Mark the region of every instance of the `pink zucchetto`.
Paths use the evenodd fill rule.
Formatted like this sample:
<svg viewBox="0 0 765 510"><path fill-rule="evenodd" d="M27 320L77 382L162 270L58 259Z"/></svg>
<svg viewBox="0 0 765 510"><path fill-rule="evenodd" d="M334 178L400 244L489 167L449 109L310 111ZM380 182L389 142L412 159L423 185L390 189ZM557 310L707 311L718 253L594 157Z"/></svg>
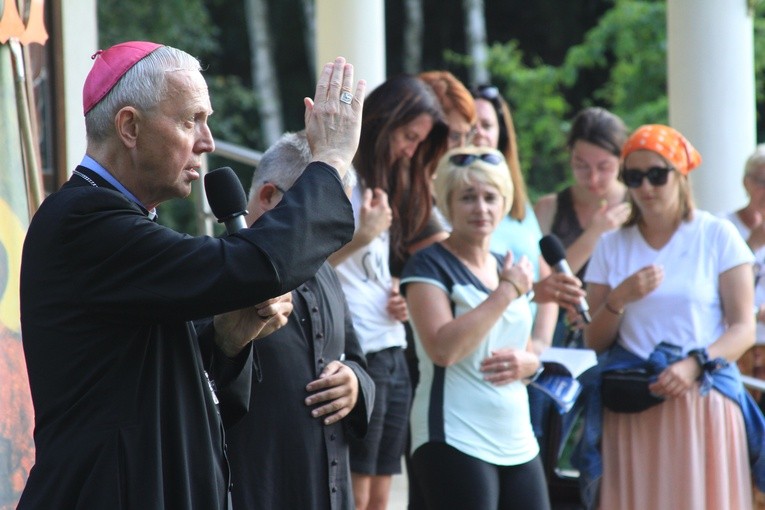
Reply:
<svg viewBox="0 0 765 510"><path fill-rule="evenodd" d="M140 41L131 41L115 45L105 50L100 50L91 57L95 62L85 81L83 89L83 111L86 115L93 107L107 95L123 75L137 63L162 45L150 42Z"/></svg>
<svg viewBox="0 0 765 510"><path fill-rule="evenodd" d="M681 174L686 175L701 164L702 159L700 154L683 135L673 128L664 125L655 124L641 126L631 135L625 143L622 150L622 160L632 153L639 150L648 150L658 153L670 163Z"/></svg>

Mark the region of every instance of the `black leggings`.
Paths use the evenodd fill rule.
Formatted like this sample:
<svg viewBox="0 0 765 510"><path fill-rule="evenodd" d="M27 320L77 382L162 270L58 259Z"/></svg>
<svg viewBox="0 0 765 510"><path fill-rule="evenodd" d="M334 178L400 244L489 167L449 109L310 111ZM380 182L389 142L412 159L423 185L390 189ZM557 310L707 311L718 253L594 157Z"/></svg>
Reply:
<svg viewBox="0 0 765 510"><path fill-rule="evenodd" d="M497 466L467 455L444 443L431 442L421 446L412 454L411 463L416 475L416 479L428 509L517 510L551 510L542 464L539 455L528 463L512 466Z"/></svg>

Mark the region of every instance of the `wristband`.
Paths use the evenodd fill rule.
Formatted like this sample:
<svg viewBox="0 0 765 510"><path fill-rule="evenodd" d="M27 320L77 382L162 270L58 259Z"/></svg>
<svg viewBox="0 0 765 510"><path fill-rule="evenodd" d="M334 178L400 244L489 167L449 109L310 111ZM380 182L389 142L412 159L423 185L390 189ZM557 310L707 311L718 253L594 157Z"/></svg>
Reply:
<svg viewBox="0 0 765 510"><path fill-rule="evenodd" d="M517 293L518 297L520 297L524 294L516 282L509 278L504 277L500 277L500 280L503 281L510 283Z"/></svg>

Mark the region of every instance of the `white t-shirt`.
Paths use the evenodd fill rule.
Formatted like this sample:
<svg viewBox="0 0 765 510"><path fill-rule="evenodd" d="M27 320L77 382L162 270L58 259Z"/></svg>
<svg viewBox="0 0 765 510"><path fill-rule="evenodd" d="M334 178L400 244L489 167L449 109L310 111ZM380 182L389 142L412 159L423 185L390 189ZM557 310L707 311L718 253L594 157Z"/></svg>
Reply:
<svg viewBox="0 0 765 510"><path fill-rule="evenodd" d="M755 305L760 306L765 303L765 245L754 253L755 261L754 279L755 285ZM751 231L742 221L736 212L732 212L725 217L731 221L745 241L749 238ZM765 325L757 320L756 329L756 344L765 344Z"/></svg>
<svg viewBox="0 0 765 510"><path fill-rule="evenodd" d="M390 316L386 309L392 286L392 279L389 266L389 254L390 250L389 231L386 230L367 245L359 249L335 268L345 294L359 341L365 354L376 352L392 347L406 347L405 330L403 324ZM358 229L363 190L360 183L353 188L351 199L356 227Z"/></svg>
<svg viewBox="0 0 765 510"><path fill-rule="evenodd" d="M415 327L415 345L419 362L420 380L415 392L410 418L411 438L411 451L428 442L444 442L462 452L495 465L518 465L530 461L538 454L539 448L531 426L527 388L521 381L498 386L485 381L479 365L497 349L506 348L524 349L529 341L532 319L528 299L523 296L512 301L479 345L463 359L448 367L441 367L434 364L425 351ZM436 286L449 296L455 318L470 311L485 301L491 291L455 257L438 242L415 253L406 264L402 276L402 291L409 283L420 282ZM499 268L503 258L498 256Z"/></svg>
<svg viewBox="0 0 765 510"><path fill-rule="evenodd" d="M626 227L604 234L597 244L585 275L585 282L608 285L612 289L638 270L650 264L663 265L664 279L656 289L641 299L627 304L619 329L617 343L642 358L647 358L659 342L665 341L682 346L685 354L691 349L705 347L717 340L726 328L719 291L719 275L729 269L753 261L752 253L730 222L697 209L691 222L682 222L667 244L659 250L655 250L646 243L636 226Z"/></svg>

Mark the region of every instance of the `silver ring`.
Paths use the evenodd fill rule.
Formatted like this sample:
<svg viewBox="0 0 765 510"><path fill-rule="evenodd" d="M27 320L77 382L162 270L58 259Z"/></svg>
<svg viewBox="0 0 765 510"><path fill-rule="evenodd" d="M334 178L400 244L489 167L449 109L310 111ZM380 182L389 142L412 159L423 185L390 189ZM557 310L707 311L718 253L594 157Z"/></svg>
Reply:
<svg viewBox="0 0 765 510"><path fill-rule="evenodd" d="M339 100L342 102L346 104L351 104L353 97L353 96L349 91L345 90L343 90L340 95Z"/></svg>
<svg viewBox="0 0 765 510"><path fill-rule="evenodd" d="M506 370L508 370L510 368L510 364L508 362L504 362L503 364L503 368Z"/></svg>

